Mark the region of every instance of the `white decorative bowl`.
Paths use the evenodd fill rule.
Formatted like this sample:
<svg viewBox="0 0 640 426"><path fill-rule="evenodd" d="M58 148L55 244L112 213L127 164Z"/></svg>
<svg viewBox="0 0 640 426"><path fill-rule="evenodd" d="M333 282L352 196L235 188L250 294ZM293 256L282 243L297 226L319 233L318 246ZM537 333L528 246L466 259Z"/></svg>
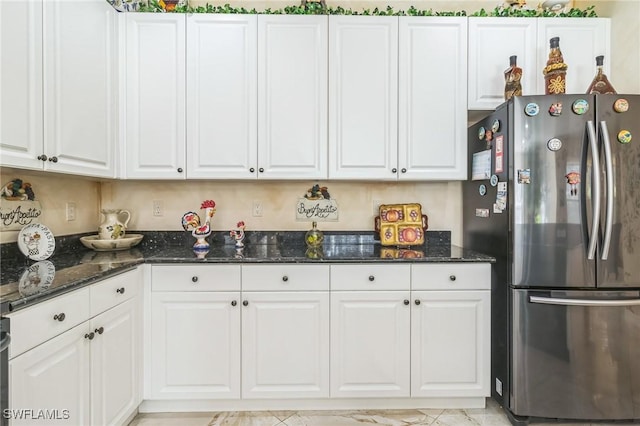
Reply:
<svg viewBox="0 0 640 426"><path fill-rule="evenodd" d="M80 237L81 243L86 247L98 251L105 251L126 250L138 244L143 238L143 234L126 234L124 237L116 239L111 239L107 240L103 239L99 239L98 235Z"/></svg>

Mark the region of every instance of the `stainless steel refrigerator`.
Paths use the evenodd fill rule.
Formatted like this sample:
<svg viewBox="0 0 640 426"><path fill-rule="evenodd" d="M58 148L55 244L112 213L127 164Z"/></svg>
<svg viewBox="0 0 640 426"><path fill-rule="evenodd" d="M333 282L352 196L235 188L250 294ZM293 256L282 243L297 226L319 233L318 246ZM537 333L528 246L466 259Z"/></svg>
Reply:
<svg viewBox="0 0 640 426"><path fill-rule="evenodd" d="M463 246L496 256L492 271L492 396L505 408L513 424L527 424L530 418L593 420L640 420L640 95L550 95L514 97L468 129L469 177L463 184Z"/></svg>

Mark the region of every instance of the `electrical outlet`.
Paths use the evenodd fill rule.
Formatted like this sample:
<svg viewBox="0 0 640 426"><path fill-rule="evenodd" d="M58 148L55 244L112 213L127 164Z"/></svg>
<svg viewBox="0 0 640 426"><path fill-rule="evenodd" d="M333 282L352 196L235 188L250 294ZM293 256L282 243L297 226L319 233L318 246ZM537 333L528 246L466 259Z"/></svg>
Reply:
<svg viewBox="0 0 640 426"><path fill-rule="evenodd" d="M76 219L76 204L73 202L67 202L66 205L66 220L69 221L75 221Z"/></svg>
<svg viewBox="0 0 640 426"><path fill-rule="evenodd" d="M162 200L153 200L153 216L163 216L164 214L164 204Z"/></svg>
<svg viewBox="0 0 640 426"><path fill-rule="evenodd" d="M262 217L263 213L263 206L261 202L256 200L253 201L252 215L255 217Z"/></svg>

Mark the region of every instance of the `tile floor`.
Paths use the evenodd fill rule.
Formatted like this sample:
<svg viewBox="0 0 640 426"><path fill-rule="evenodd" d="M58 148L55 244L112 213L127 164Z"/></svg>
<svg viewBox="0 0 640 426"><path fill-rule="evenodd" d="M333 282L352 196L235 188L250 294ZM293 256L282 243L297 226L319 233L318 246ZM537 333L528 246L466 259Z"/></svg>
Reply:
<svg viewBox="0 0 640 426"><path fill-rule="evenodd" d="M509 426L510 423L502 410L495 401L488 399L486 409L452 409L392 410L314 411L275 411L196 413L167 413L139 414L128 426L338 426L367 425L402 426L419 425L442 426ZM589 426L589 423L552 423L556 426ZM593 426L606 426L606 423L598 423ZM531 425L542 424L533 421Z"/></svg>

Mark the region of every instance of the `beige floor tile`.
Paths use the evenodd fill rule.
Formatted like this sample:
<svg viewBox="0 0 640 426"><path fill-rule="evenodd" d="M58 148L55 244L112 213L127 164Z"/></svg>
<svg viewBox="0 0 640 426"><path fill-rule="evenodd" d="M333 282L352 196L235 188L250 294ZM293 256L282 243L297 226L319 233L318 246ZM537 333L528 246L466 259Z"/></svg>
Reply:
<svg viewBox="0 0 640 426"><path fill-rule="evenodd" d="M300 412L284 421L287 426L343 426L369 424L389 426L431 425L436 419L416 410L395 410L373 411L369 410L367 411L355 412L339 415L331 412L327 412L323 415L311 415L307 412Z"/></svg>
<svg viewBox="0 0 640 426"><path fill-rule="evenodd" d="M281 420L270 412L265 411L263 412L222 412L214 413L208 425L209 426L274 426L282 424Z"/></svg>
<svg viewBox="0 0 640 426"><path fill-rule="evenodd" d="M208 426L212 418L213 414L211 413L151 413L145 414L143 413L136 416L129 426Z"/></svg>

